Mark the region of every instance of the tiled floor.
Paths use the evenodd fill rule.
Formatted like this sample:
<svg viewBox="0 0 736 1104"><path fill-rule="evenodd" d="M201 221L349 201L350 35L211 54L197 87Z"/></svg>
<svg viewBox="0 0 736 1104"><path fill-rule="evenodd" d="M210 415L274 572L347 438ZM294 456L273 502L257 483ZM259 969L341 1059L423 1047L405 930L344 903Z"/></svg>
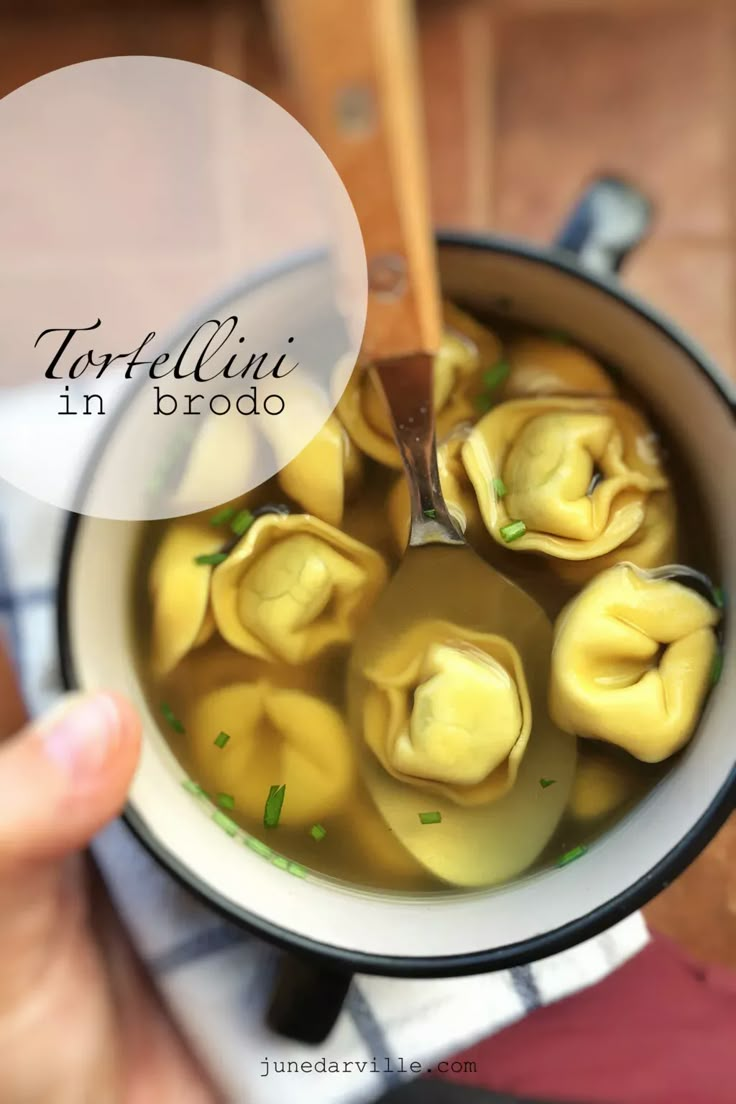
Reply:
<svg viewBox="0 0 736 1104"><path fill-rule="evenodd" d="M624 279L681 323L736 377L736 314L734 310L734 184L736 180L733 105L736 100L736 5L725 0L420 0L420 56L423 70L435 218L438 224L493 229L546 241L585 180L600 170L619 171L639 182L656 200L658 216L653 234L632 260ZM206 63L241 76L289 107L295 107L278 69L262 6L254 0L162 0L158 3L79 2L72 6L38 0L29 16L20 5L0 5L0 95L49 69L102 54L153 52ZM648 908L649 921L704 957L736 965L736 822L732 821L687 873Z"/></svg>

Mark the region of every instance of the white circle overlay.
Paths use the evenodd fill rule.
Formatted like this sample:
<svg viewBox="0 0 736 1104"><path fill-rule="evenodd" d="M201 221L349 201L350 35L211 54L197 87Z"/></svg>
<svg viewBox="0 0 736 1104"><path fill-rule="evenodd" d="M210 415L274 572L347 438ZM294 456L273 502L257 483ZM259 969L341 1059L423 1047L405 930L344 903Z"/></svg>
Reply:
<svg viewBox="0 0 736 1104"><path fill-rule="evenodd" d="M43 75L0 100L0 254L3 325L0 334L0 477L43 502L100 518L138 520L179 516L228 502L262 483L304 448L330 416L349 378L362 340L367 301L366 255L358 221L341 179L317 143L289 113L253 87L217 70L171 58L126 56L84 62Z"/></svg>

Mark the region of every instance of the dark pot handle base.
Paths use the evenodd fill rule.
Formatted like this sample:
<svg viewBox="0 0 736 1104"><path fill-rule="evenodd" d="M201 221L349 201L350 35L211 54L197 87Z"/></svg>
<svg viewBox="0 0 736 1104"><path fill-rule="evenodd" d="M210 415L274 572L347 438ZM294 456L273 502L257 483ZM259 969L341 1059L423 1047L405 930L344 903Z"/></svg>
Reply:
<svg viewBox="0 0 736 1104"><path fill-rule="evenodd" d="M340 1013L352 979L352 973L338 970L317 961L286 953L281 962L267 1017L268 1026L280 1035L305 1044L317 1044L326 1040Z"/></svg>
<svg viewBox="0 0 736 1104"><path fill-rule="evenodd" d="M571 213L553 243L556 247L574 255L584 267L599 274L616 273L632 250L646 237L653 219L654 207L652 201L631 183L614 176L601 176L590 183Z"/></svg>

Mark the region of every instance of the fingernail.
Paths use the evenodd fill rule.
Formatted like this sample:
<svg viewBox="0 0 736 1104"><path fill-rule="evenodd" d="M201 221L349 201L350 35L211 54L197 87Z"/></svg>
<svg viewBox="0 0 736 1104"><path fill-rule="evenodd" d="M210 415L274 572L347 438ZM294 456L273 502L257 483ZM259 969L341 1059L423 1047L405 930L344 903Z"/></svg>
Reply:
<svg viewBox="0 0 736 1104"><path fill-rule="evenodd" d="M74 696L63 700L47 717L41 720L39 730L47 756L72 777L77 778L97 773L105 764L119 741L121 726L120 715L114 698L103 693L90 696Z"/></svg>

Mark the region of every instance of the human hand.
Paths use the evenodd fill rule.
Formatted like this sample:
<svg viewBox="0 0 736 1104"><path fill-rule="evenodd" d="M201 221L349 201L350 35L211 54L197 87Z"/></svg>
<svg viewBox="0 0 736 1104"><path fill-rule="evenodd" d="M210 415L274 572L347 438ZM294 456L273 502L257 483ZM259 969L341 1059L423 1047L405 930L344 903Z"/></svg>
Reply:
<svg viewBox="0 0 736 1104"><path fill-rule="evenodd" d="M93 834L120 811L139 756L140 722L132 706L117 694L68 695L49 713L28 725L10 666L0 648L0 1033L0 1101L8 1104L210 1104L218 1098L178 1034L131 947L92 861L83 851Z"/></svg>

